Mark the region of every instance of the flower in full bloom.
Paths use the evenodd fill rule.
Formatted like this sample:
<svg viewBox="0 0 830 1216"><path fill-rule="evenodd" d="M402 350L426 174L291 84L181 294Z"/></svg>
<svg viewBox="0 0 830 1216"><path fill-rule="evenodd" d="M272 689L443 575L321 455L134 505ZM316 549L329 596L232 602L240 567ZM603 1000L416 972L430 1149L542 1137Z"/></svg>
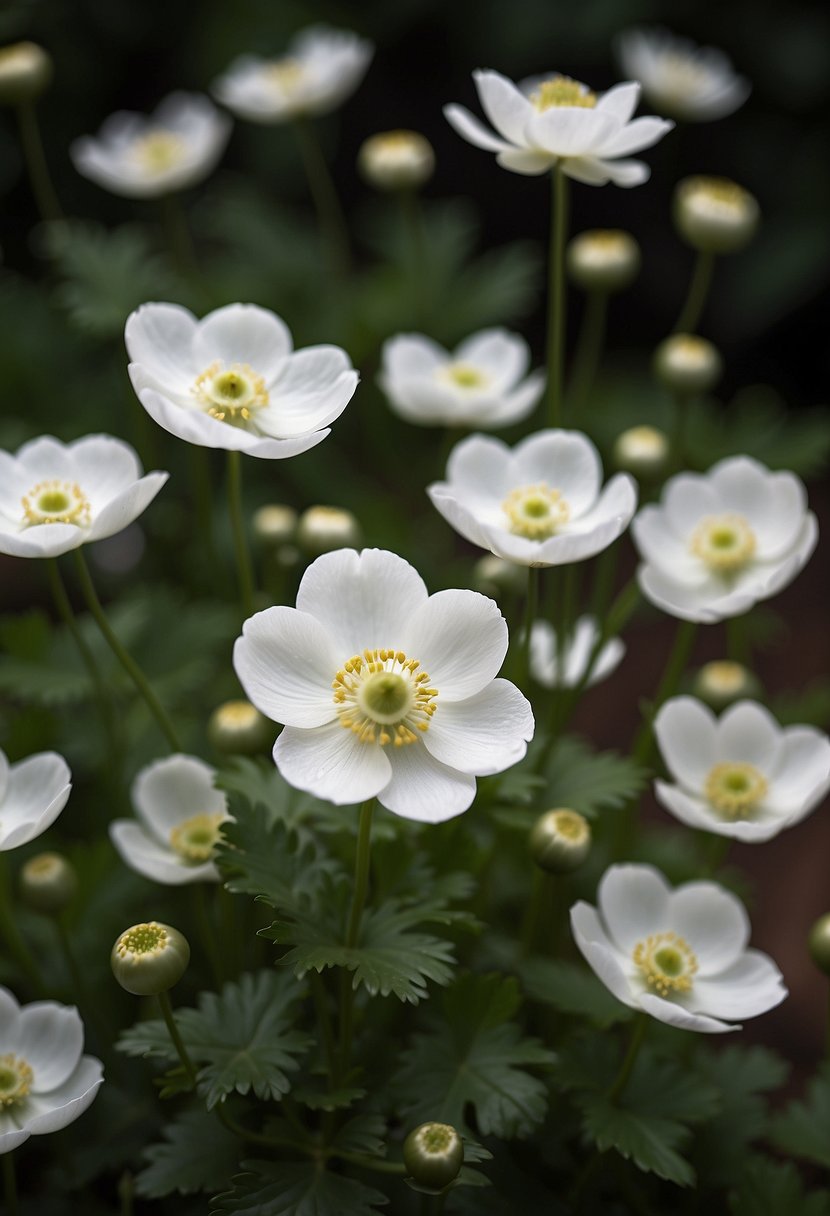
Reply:
<svg viewBox="0 0 830 1216"><path fill-rule="evenodd" d="M89 435L65 445L52 437L41 437L24 444L14 456L0 450L0 553L23 557L54 557L92 541L100 540L122 531L146 509L165 483L169 474L156 471L143 476L137 455L127 442L105 435Z"/></svg>
<svg viewBox="0 0 830 1216"><path fill-rule="evenodd" d="M37 838L55 821L67 803L71 789L71 773L63 757L53 751L32 755L11 766L5 753L0 748L0 851L10 850Z"/></svg>
<svg viewBox="0 0 830 1216"><path fill-rule="evenodd" d="M205 95L177 92L166 98L151 116L121 111L112 115L105 121L96 137L86 136L75 140L69 151L76 168L83 175L114 194L136 198L153 198L177 192L200 182L212 172L224 151L230 135L231 121Z"/></svg>
<svg viewBox="0 0 830 1216"><path fill-rule="evenodd" d="M721 118L735 111L745 102L751 91L750 82L736 73L728 57L716 48L698 46L688 39L676 36L665 29L628 29L617 38L617 51L620 65L626 75L639 81L648 102L675 119L689 121L706 121Z"/></svg>
<svg viewBox="0 0 830 1216"><path fill-rule="evenodd" d="M535 680L546 688L576 687L583 680L592 654L599 637L599 626L595 618L584 616L577 619L565 645L560 667L560 657L557 652L557 635L552 625L547 621L538 619L532 625L530 643L530 670ZM625 653L625 645L620 638L612 638L603 644L596 657L587 684L588 688L610 676L620 663Z"/></svg>
<svg viewBox="0 0 830 1216"><path fill-rule="evenodd" d="M238 57L214 84L212 90L217 99L239 117L264 124L279 123L305 116L324 114L335 109L358 88L374 52L372 44L353 33L317 25L297 33L283 57L268 59L250 54Z"/></svg>
<svg viewBox="0 0 830 1216"><path fill-rule="evenodd" d="M659 504L644 506L632 523L633 536L644 562L637 572L641 590L653 604L677 618L700 622L712 622L738 615L784 588L804 566L816 545L818 532L815 516L806 508L806 491L800 479L790 472L773 472L750 457L740 456L722 460L704 475L682 473L668 481Z"/></svg>
<svg viewBox="0 0 830 1216"><path fill-rule="evenodd" d="M77 1119L93 1101L103 1080L103 1066L98 1059L82 1054L84 1031L77 1009L49 1001L38 1001L22 1007L8 989L0 987L0 1153L10 1152L31 1136L55 1132Z"/></svg>
<svg viewBox="0 0 830 1216"><path fill-rule="evenodd" d="M147 412L166 430L189 442L208 447L239 450L260 458L286 458L306 451L327 437L329 424L340 415L357 388L358 376L342 348L324 344L293 352L290 331L278 315L254 305L232 304L216 310L199 320L184 307L166 303L146 303L129 316L124 337L131 361L129 371L133 386Z"/></svg>
<svg viewBox="0 0 830 1216"><path fill-rule="evenodd" d="M651 173L646 163L625 158L652 146L674 127L672 122L651 116L631 120L639 98L640 85L634 81L623 83L598 96L582 83L557 74L516 84L495 71L478 71L473 74L481 105L498 134L487 128L465 108L454 104L445 106L444 114L457 132L474 146L496 153L499 166L524 175L538 175L558 166L566 176L590 185L614 184L629 187L644 183Z"/></svg>
<svg viewBox="0 0 830 1216"><path fill-rule="evenodd" d="M274 760L287 783L341 806L377 797L383 806L403 817L424 822L441 822L465 811L475 798L476 776L499 773L522 758L535 727L529 703L514 685L496 677L507 651L507 626L496 604L472 590L445 590L429 596L421 577L407 561L388 551L344 549L321 556L308 567L299 586L296 608L273 606L247 620L234 649L234 666L248 698L267 716L286 725L274 746Z"/></svg>
<svg viewBox="0 0 830 1216"><path fill-rule="evenodd" d="M658 801L684 824L747 842L763 842L804 819L822 800L830 787L830 738L811 726L782 727L762 705L750 700L739 701L726 710L719 719L701 702L687 695L668 700L657 714L653 728L672 783L659 780L654 785Z"/></svg>
<svg viewBox="0 0 830 1216"><path fill-rule="evenodd" d="M437 510L465 539L508 560L530 567L544 567L582 560L601 552L625 530L637 506L636 484L628 474L619 473L602 489L602 465L594 444L582 433L547 429L525 438L513 449L496 439L475 434L454 447L447 464L447 480L428 486L428 494Z"/></svg>
<svg viewBox="0 0 830 1216"><path fill-rule="evenodd" d="M707 1033L721 1033L742 1028L733 1019L758 1016L778 1005L788 995L779 969L767 955L747 947L750 927L744 906L733 894L712 881L692 881L672 890L661 873L650 865L626 864L609 867L598 886L598 909L580 900L571 910L571 924L576 944L598 977L619 1001L672 1026Z"/></svg>
<svg viewBox="0 0 830 1216"><path fill-rule="evenodd" d="M156 882L175 885L206 881L219 881L220 875L212 857L221 838L222 825L229 819L225 795L214 787L215 770L196 757L175 754L141 769L133 783L131 797L138 820L116 820L110 826L110 836L123 861L132 869Z"/></svg>
<svg viewBox="0 0 830 1216"><path fill-rule="evenodd" d="M526 376L531 354L524 338L502 329L489 329L470 336L452 354L426 336L418 334L401 334L384 343L379 382L394 411L407 421L420 425L502 427L521 421L532 412L544 391L545 377L541 370Z"/></svg>

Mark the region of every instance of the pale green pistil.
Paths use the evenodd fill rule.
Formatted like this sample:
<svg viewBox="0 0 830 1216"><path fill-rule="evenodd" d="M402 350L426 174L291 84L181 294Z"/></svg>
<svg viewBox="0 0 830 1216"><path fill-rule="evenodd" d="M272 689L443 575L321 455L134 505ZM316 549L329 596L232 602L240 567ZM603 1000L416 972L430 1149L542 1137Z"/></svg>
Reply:
<svg viewBox="0 0 830 1216"><path fill-rule="evenodd" d="M33 1078L33 1072L30 1065L23 1059L11 1054L0 1055L0 1109L8 1108L19 1103L29 1094Z"/></svg>

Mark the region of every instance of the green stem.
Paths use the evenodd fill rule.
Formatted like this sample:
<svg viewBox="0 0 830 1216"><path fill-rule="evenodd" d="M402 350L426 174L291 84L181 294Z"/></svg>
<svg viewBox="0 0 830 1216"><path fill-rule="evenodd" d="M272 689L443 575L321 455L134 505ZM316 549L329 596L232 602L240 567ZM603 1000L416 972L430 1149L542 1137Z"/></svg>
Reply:
<svg viewBox="0 0 830 1216"><path fill-rule="evenodd" d="M188 446L189 471L198 524L204 549L204 557L210 571L215 571L217 562L213 523L213 489L211 475L211 450L192 444Z"/></svg>
<svg viewBox="0 0 830 1216"><path fill-rule="evenodd" d="M747 627L748 613L741 616L728 618L726 622L727 646L727 655L730 660L749 667L752 661L751 644Z"/></svg>
<svg viewBox="0 0 830 1216"><path fill-rule="evenodd" d="M705 870L708 875L712 876L723 866L729 853L732 841L730 837L714 833L705 833L706 839L706 849Z"/></svg>
<svg viewBox="0 0 830 1216"><path fill-rule="evenodd" d="M120 1216L132 1216L134 1208L134 1183L132 1173L128 1170L124 1170L119 1180L118 1187L118 1194L120 1202Z"/></svg>
<svg viewBox="0 0 830 1216"><path fill-rule="evenodd" d="M347 225L333 180L312 124L308 118L299 117L295 123L307 180L317 214L321 237L327 248L331 269L336 277L343 278L349 273L351 260Z"/></svg>
<svg viewBox="0 0 830 1216"><path fill-rule="evenodd" d="M217 986L221 985L223 979L221 958L218 948L215 928L211 923L207 903L204 883L192 883L192 899L194 912L203 946L209 962L214 981Z"/></svg>
<svg viewBox="0 0 830 1216"><path fill-rule="evenodd" d="M671 442L671 457L672 467L680 472L686 467L685 454L686 450L690 402L692 397L687 393L675 392L674 397L673 430Z"/></svg>
<svg viewBox="0 0 830 1216"><path fill-rule="evenodd" d="M530 687L530 657L532 628L538 614L540 570L529 566L525 600L525 609L523 630L521 636L520 669L520 682L524 683L525 689Z"/></svg>
<svg viewBox="0 0 830 1216"><path fill-rule="evenodd" d="M44 993L44 986L40 972L21 935L17 926L16 913L12 906L11 893L11 879L4 853L0 851L0 934L21 970L26 975L33 990L39 996Z"/></svg>
<svg viewBox="0 0 830 1216"><path fill-rule="evenodd" d="M186 278L196 278L200 273L194 245L188 225L186 213L180 195L171 193L161 197L160 202L163 226L172 261L179 274Z"/></svg>
<svg viewBox="0 0 830 1216"><path fill-rule="evenodd" d="M548 311L547 332L547 395L549 423L553 428L561 425L565 334L565 285L564 262L568 204L567 180L559 163L552 171L551 178L552 189L549 251Z"/></svg>
<svg viewBox="0 0 830 1216"><path fill-rule="evenodd" d="M335 1158L375 1172L393 1175L404 1176L407 1171L403 1163L394 1162L373 1158L363 1154L330 1148L326 1150L326 1156Z"/></svg>
<svg viewBox="0 0 830 1216"><path fill-rule="evenodd" d="M5 1211L8 1216L18 1216L19 1210L14 1155L13 1151L2 1154L3 1167L5 1202Z"/></svg>
<svg viewBox="0 0 830 1216"><path fill-rule="evenodd" d="M570 389L571 418L580 412L588 399L596 377L605 336L608 298L607 292L591 291L586 298L580 331L575 352Z"/></svg>
<svg viewBox="0 0 830 1216"><path fill-rule="evenodd" d="M346 950L352 950L357 943L361 919L366 899L369 878L371 833L374 799L369 799L361 805L355 863L353 893L345 941ZM354 991L351 972L343 967L340 984L340 1032L339 1055L341 1080L347 1075L350 1061L354 1003Z"/></svg>
<svg viewBox="0 0 830 1216"><path fill-rule="evenodd" d="M186 1076L191 1087L196 1088L196 1070L184 1044L177 1026L175 1020L168 992L164 991L157 994L157 998L168 1032L184 1069Z"/></svg>
<svg viewBox="0 0 830 1216"><path fill-rule="evenodd" d="M241 456L240 451L228 451L227 482L228 505L232 528L243 615L247 619L253 615L254 586L251 560L246 537L241 488Z"/></svg>
<svg viewBox="0 0 830 1216"><path fill-rule="evenodd" d="M141 695L166 738L173 752L179 752L183 750L174 727L145 676L135 661L120 642L111 627L96 592L81 547L74 550L77 571L81 589L89 609L106 641Z"/></svg>
<svg viewBox="0 0 830 1216"><path fill-rule="evenodd" d="M640 1013L636 1019L627 1050L618 1073L607 1094L608 1101L614 1105L622 1095L628 1082L644 1039L648 1024L648 1015Z"/></svg>
<svg viewBox="0 0 830 1216"><path fill-rule="evenodd" d="M225 1102L219 1102L214 1108L220 1120L229 1131L241 1138L253 1143L275 1148L283 1148L308 1152L308 1146L300 1144L287 1138L273 1136L248 1129L231 1116L227 1110Z"/></svg>
<svg viewBox="0 0 830 1216"><path fill-rule="evenodd" d="M691 621L680 621L673 645L660 684L653 700L648 714L640 729L635 742L632 755L635 762L641 765L649 765L653 744L653 721L662 704L675 694L691 654L696 633L696 623Z"/></svg>
<svg viewBox="0 0 830 1216"><path fill-rule="evenodd" d="M428 265L429 261L429 248L419 196L415 190L402 190L398 192L406 242L405 258L411 284L410 289L414 303L414 312L417 324L426 325L428 321L425 288L429 283Z"/></svg>
<svg viewBox="0 0 830 1216"><path fill-rule="evenodd" d="M16 108L20 139L30 184L41 219L46 222L61 222L64 217L50 175L43 147L34 102L22 102Z"/></svg>
<svg viewBox="0 0 830 1216"><path fill-rule="evenodd" d="M314 1002L331 1088L335 1089L337 1072L337 1049L328 1005L327 990L320 974L312 970L309 975L312 997Z"/></svg>
<svg viewBox="0 0 830 1216"><path fill-rule="evenodd" d="M715 261L715 254L705 251L700 251L697 256L687 296L674 329L674 333L693 333L697 330L711 285Z"/></svg>

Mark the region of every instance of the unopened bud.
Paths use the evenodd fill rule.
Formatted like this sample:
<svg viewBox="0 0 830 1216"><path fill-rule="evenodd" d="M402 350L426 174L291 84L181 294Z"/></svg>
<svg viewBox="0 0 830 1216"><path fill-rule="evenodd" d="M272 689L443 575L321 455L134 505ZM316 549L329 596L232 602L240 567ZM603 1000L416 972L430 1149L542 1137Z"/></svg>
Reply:
<svg viewBox="0 0 830 1216"><path fill-rule="evenodd" d="M292 540L297 526L297 512L290 506L278 504L268 504L255 511L252 520L254 535L263 545L276 546Z"/></svg>
<svg viewBox="0 0 830 1216"><path fill-rule="evenodd" d="M694 695L718 712L739 700L757 698L761 692L760 682L755 674L740 663L726 660L707 662L698 672L694 680L693 689Z"/></svg>
<svg viewBox="0 0 830 1216"><path fill-rule="evenodd" d="M680 180L675 190L673 205L674 220L680 234L694 249L715 254L727 254L737 252L745 247L753 237L760 220L760 209L754 195L727 178L695 176Z"/></svg>
<svg viewBox="0 0 830 1216"><path fill-rule="evenodd" d="M118 936L111 953L111 967L116 980L127 991L138 996L157 995L170 989L180 980L187 968L190 957L190 947L185 937L176 929L160 922L153 921L135 925Z"/></svg>
<svg viewBox="0 0 830 1216"><path fill-rule="evenodd" d="M668 437L663 431L648 425L639 425L631 428L621 433L615 442L613 452L614 463L617 468L630 473L641 480L658 479L667 468L670 454L670 445Z"/></svg>
<svg viewBox="0 0 830 1216"><path fill-rule="evenodd" d="M815 923L810 931L808 939L808 947L810 955L817 968L830 978L830 912L819 918Z"/></svg>
<svg viewBox="0 0 830 1216"><path fill-rule="evenodd" d="M0 105L17 105L35 100L47 87L51 80L53 68L51 56L40 46L32 42L24 41L0 49Z"/></svg>
<svg viewBox="0 0 830 1216"><path fill-rule="evenodd" d="M408 1134L403 1144L403 1160L409 1177L421 1186L439 1192L445 1190L457 1177L463 1164L464 1154L462 1138L453 1126L444 1123L431 1122L420 1125Z"/></svg>
<svg viewBox="0 0 830 1216"><path fill-rule="evenodd" d="M709 341L697 335L678 333L667 338L656 349L653 361L655 375L667 387L673 391L684 395L705 393L711 390L720 378L723 366L721 357L716 347Z"/></svg>
<svg viewBox="0 0 830 1216"><path fill-rule="evenodd" d="M272 745L275 731L273 723L247 700L239 699L226 702L216 708L208 721L207 732L210 743L220 752L232 754L253 755L268 749Z"/></svg>
<svg viewBox="0 0 830 1216"><path fill-rule="evenodd" d="M522 593L527 586L527 567L521 566L492 554L483 557L476 562L473 571L473 586L482 593L496 598L499 593L509 592Z"/></svg>
<svg viewBox="0 0 830 1216"><path fill-rule="evenodd" d="M391 191L416 189L430 179L434 172L435 158L432 146L424 136L417 132L409 130L395 130L374 135L364 141L358 153L358 167L368 183L380 190Z"/></svg>
<svg viewBox="0 0 830 1216"><path fill-rule="evenodd" d="M361 542L361 529L355 516L349 510L326 506L314 506L309 508L301 515L297 529L297 541L305 551L317 555L344 547L357 547Z"/></svg>
<svg viewBox="0 0 830 1216"><path fill-rule="evenodd" d="M60 914L71 901L77 889L77 875L73 866L63 855L53 852L44 852L31 857L22 867L20 875L20 893L24 902L33 910L49 916Z"/></svg>
<svg viewBox="0 0 830 1216"><path fill-rule="evenodd" d="M538 819L531 832L530 843L533 859L540 868L551 874L567 873L579 867L588 855L591 845L591 830L587 819L578 812L563 807L547 811Z"/></svg>
<svg viewBox="0 0 830 1216"><path fill-rule="evenodd" d="M633 236L623 230L604 230L599 229L581 232L569 242L566 253L566 262L569 275L575 284L584 290L612 293L622 290L630 284L639 272L641 259L639 246Z"/></svg>

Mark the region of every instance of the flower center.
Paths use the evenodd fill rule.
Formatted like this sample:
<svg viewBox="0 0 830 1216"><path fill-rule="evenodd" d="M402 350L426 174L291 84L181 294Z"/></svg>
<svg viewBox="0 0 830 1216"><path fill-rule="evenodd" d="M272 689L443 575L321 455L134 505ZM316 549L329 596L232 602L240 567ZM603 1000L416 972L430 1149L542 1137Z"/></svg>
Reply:
<svg viewBox="0 0 830 1216"><path fill-rule="evenodd" d="M664 75L661 85L669 94L683 101L688 95L707 85L711 78L709 72L685 55L669 52L664 54L660 65Z"/></svg>
<svg viewBox="0 0 830 1216"><path fill-rule="evenodd" d="M121 935L116 944L115 951L121 959L131 955L161 955L169 946L169 936L165 927L156 922L148 922L136 925Z"/></svg>
<svg viewBox="0 0 830 1216"><path fill-rule="evenodd" d="M336 675L332 685L338 715L343 726L353 731L362 742L401 746L417 742L418 732L425 732L436 709L438 690L431 686L429 674L420 670L419 660L408 658L403 652L390 649L367 650L361 655L353 656Z"/></svg>
<svg viewBox="0 0 830 1216"><path fill-rule="evenodd" d="M583 84L569 77L557 74L539 84L531 94L529 99L536 109L542 112L555 107L568 107L595 108L598 97Z"/></svg>
<svg viewBox="0 0 830 1216"><path fill-rule="evenodd" d="M550 813L550 822L557 833L573 843L581 843L590 836L590 829L586 820L582 815L567 809L560 809Z"/></svg>
<svg viewBox="0 0 830 1216"><path fill-rule="evenodd" d="M299 60L287 56L267 64L266 73L269 80L285 93L289 93L298 87L305 72L305 68Z"/></svg>
<svg viewBox="0 0 830 1216"><path fill-rule="evenodd" d="M483 373L471 365L462 363L453 363L441 370L441 375L460 388L469 389L482 388L488 381L488 377Z"/></svg>
<svg viewBox="0 0 830 1216"><path fill-rule="evenodd" d="M733 821L751 818L753 810L766 794L768 788L767 781L755 766L748 763L728 762L714 765L705 782L704 791L707 799L725 820Z"/></svg>
<svg viewBox="0 0 830 1216"><path fill-rule="evenodd" d="M690 550L715 572L725 574L736 572L747 564L754 555L756 547L755 535L744 517L736 514L704 517L697 526L691 538Z"/></svg>
<svg viewBox="0 0 830 1216"><path fill-rule="evenodd" d="M133 144L132 155L139 167L150 174L160 174L172 168L182 160L186 150L185 140L170 131L158 129L138 138Z"/></svg>
<svg viewBox="0 0 830 1216"><path fill-rule="evenodd" d="M635 946L632 956L634 963L642 972L648 986L656 991L659 996L664 997L677 993L685 993L691 990L694 975L698 969L697 958L685 940L672 931L649 936Z"/></svg>
<svg viewBox="0 0 830 1216"><path fill-rule="evenodd" d="M202 408L212 417L222 422L248 429L256 411L268 405L269 397L264 380L247 365L235 363L226 368L221 361L216 361L198 376L190 390Z"/></svg>
<svg viewBox="0 0 830 1216"><path fill-rule="evenodd" d="M570 507L560 492L542 483L537 485L516 488L503 500L502 508L510 520L510 529L514 534L535 540L547 539L570 519Z"/></svg>
<svg viewBox="0 0 830 1216"><path fill-rule="evenodd" d="M21 500L24 517L24 526L57 523L67 523L82 527L88 527L90 523L90 503L77 483L55 480L48 480L35 485Z"/></svg>
<svg viewBox="0 0 830 1216"><path fill-rule="evenodd" d="M221 825L226 817L222 812L198 814L186 820L170 831L170 845L187 862L197 864L210 860L221 837Z"/></svg>
<svg viewBox="0 0 830 1216"><path fill-rule="evenodd" d="M714 177L696 176L688 180L684 190L684 199L691 204L702 214L714 219L730 221L744 218L747 212L750 197L747 191L730 179Z"/></svg>
<svg viewBox="0 0 830 1216"><path fill-rule="evenodd" d="M29 1094L34 1077L33 1070L26 1060L11 1054L0 1055L0 1110L19 1104Z"/></svg>

